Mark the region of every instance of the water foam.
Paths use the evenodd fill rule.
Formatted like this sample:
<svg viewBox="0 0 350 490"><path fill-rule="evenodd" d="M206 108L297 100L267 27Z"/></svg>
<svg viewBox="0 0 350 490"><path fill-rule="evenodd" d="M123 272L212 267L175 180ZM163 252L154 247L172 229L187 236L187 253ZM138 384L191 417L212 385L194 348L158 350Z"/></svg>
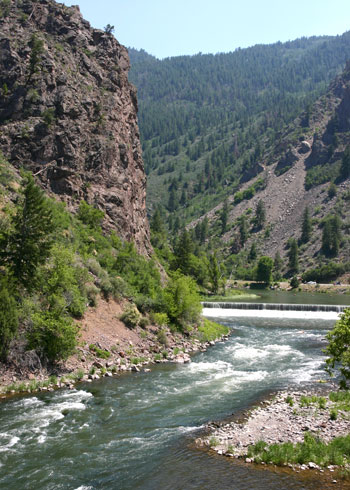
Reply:
<svg viewBox="0 0 350 490"><path fill-rule="evenodd" d="M281 319L285 318L298 319L306 319L304 320L312 319L335 320L339 319L340 314L336 312L312 311L297 311L265 310L252 310L217 308L203 308L202 314L207 317L228 318L237 318L241 317L258 318L270 318Z"/></svg>

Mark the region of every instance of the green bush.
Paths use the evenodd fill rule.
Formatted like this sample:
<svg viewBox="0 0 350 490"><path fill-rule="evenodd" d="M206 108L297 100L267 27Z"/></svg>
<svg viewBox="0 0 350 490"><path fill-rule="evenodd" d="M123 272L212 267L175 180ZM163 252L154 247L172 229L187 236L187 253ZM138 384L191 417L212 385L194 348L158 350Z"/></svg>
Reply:
<svg viewBox="0 0 350 490"><path fill-rule="evenodd" d="M108 359L111 355L109 351L101 349L96 345L94 344L90 344L89 347L89 349L97 355L97 357L104 359Z"/></svg>
<svg viewBox="0 0 350 490"><path fill-rule="evenodd" d="M46 359L50 362L54 363L67 358L74 353L77 343L77 327L69 317L59 316L54 312L46 312L34 313L32 320L32 326L27 333L28 349L35 349L41 359Z"/></svg>
<svg viewBox="0 0 350 490"><path fill-rule="evenodd" d="M165 313L153 313L151 316L152 320L155 324L160 326L164 326L169 324L169 319L167 314Z"/></svg>
<svg viewBox="0 0 350 490"><path fill-rule="evenodd" d="M167 313L170 320L172 322L183 330L187 330L191 326L199 322L200 316L202 309L196 283L193 279L187 276L184 276L179 273L174 273L167 286L164 293L165 301L167 308Z"/></svg>
<svg viewBox="0 0 350 490"><path fill-rule="evenodd" d="M130 328L134 328L138 326L140 322L141 318L141 315L135 305L131 305L127 307L123 313L120 318L125 324L127 326Z"/></svg>

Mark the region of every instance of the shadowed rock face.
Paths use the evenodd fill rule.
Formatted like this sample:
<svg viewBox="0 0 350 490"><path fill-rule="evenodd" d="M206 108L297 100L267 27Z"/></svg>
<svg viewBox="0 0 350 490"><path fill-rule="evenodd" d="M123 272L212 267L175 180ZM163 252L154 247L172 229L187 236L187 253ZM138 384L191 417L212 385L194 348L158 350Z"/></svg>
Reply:
<svg viewBox="0 0 350 490"><path fill-rule="evenodd" d="M67 7L50 0L24 1L11 2L11 6L6 8L0 20L0 148L13 165L30 169L46 191L58 195L74 212L82 198L106 212L104 227L116 230L125 239L134 241L139 251L148 255L151 250L145 205L146 181L142 159L137 118L137 105L136 90L128 81L129 59L127 51L111 34L91 28L89 23L82 18L78 7Z"/></svg>

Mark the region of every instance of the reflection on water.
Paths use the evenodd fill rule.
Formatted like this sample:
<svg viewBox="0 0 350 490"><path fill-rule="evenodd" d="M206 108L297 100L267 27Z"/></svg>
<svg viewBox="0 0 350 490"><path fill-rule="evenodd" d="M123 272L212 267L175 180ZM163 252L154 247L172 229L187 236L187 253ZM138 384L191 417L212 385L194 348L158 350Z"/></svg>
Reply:
<svg viewBox="0 0 350 490"><path fill-rule="evenodd" d="M0 404L0 488L13 489L122 489L223 489L318 488L313 482L302 483L297 475L281 475L241 465L224 458L217 458L195 449L189 444L196 436L196 432L209 420L222 418L247 407L269 390L279 389L292 384L303 385L324 377L322 348L329 322L303 322L302 326L281 321L274 326L264 322L247 323L246 319L227 319L223 321L234 330L228 342L218 344L205 353L197 354L190 365L153 365L151 373L130 373L114 379L108 378L89 384L81 384L77 390L61 391L14 399Z"/></svg>

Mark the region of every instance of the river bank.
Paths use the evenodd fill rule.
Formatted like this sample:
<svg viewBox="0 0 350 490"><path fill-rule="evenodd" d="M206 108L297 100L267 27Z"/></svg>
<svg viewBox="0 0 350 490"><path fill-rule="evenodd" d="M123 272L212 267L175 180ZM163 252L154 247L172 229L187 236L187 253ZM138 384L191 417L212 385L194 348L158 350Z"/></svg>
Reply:
<svg viewBox="0 0 350 490"><path fill-rule="evenodd" d="M229 332L228 328L206 320L189 334L185 335L179 332L172 331L166 326L148 325L131 329L119 320L122 310L122 305L114 301L108 301L101 300L96 308L90 308L79 325L80 329L80 342L75 354L65 362L55 366L43 366L33 350L20 356L12 356L12 360L8 364L0 363L0 399L20 393L31 393L39 391L51 391L61 388L73 388L76 383L83 381L91 382L100 378L116 376L128 371L149 372L153 364L170 362L182 364L191 362L191 355L199 352L203 352L218 341L227 340Z"/></svg>
<svg viewBox="0 0 350 490"><path fill-rule="evenodd" d="M335 388L316 387L312 389L296 391L288 390L279 392L269 400L263 402L249 412L244 420L234 420L228 423L214 424L208 424L206 437L197 439L197 445L210 447L216 454L230 457L243 459L246 463L270 464L280 466L288 466L295 471L314 470L321 472L326 470L333 471L342 467L349 471L350 465L350 443L343 444L340 451L331 446L337 438L345 437L349 438L350 426L350 393L334 391ZM331 449L327 452L326 445Z"/></svg>

